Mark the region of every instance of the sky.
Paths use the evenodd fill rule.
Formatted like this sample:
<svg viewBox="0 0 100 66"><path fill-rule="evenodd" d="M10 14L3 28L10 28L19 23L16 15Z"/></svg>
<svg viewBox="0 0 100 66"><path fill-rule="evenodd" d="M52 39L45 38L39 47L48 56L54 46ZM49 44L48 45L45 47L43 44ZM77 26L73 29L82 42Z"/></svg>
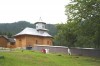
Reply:
<svg viewBox="0 0 100 66"><path fill-rule="evenodd" d="M43 21L49 24L65 23L67 19L67 18L64 11L65 11L65 4L66 6L69 2L69 0L0 0L0 23L11 23L21 21L27 21L31 23L34 23L38 21L40 17L41 17Z"/></svg>

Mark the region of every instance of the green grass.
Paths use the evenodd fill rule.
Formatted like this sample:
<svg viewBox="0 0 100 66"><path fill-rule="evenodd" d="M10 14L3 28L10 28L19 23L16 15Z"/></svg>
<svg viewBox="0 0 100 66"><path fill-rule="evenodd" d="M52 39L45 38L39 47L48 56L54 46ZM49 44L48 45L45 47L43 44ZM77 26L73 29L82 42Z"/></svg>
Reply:
<svg viewBox="0 0 100 66"><path fill-rule="evenodd" d="M25 51L24 52L18 51L14 51L10 52L0 52L0 55L2 55L6 58L2 59L0 59L0 66L100 66L100 58L85 57L81 56L70 56L66 55L52 54L44 54L39 52Z"/></svg>

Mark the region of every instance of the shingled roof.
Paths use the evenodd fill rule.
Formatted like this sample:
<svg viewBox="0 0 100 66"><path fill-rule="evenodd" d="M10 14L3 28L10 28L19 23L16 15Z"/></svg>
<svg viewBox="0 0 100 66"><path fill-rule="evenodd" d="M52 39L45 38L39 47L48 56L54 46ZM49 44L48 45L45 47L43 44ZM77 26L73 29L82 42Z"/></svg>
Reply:
<svg viewBox="0 0 100 66"><path fill-rule="evenodd" d="M0 35L0 37L4 37L7 41L15 43L13 42L15 42L14 38L8 38L8 36L4 35Z"/></svg>
<svg viewBox="0 0 100 66"><path fill-rule="evenodd" d="M8 38L9 41L13 43L15 42L15 39L13 38Z"/></svg>
<svg viewBox="0 0 100 66"><path fill-rule="evenodd" d="M42 33L41 33L36 29L27 27L19 33L14 36L25 35L32 35L45 37L52 37L50 34L49 35L47 31L45 31Z"/></svg>

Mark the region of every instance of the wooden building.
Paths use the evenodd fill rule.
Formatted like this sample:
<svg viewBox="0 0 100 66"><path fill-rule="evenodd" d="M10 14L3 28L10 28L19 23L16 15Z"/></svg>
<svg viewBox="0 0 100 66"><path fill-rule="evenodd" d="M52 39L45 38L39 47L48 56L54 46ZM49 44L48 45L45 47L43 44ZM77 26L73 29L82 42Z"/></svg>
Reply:
<svg viewBox="0 0 100 66"><path fill-rule="evenodd" d="M4 35L0 35L0 47L9 48L15 48L15 42L14 38L8 38L8 37Z"/></svg>
<svg viewBox="0 0 100 66"><path fill-rule="evenodd" d="M45 27L45 24L47 23L41 22L37 22L35 23L36 27L35 29L33 28L26 27L26 28L19 33L14 36L16 40L16 47L23 48L34 47L36 45L52 45L52 37L49 33L48 35L48 31Z"/></svg>

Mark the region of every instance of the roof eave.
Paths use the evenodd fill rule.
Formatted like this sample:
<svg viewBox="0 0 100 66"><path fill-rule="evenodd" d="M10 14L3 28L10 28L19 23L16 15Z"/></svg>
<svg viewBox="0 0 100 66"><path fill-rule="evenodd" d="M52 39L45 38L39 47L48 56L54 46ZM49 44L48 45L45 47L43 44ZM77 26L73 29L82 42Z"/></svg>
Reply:
<svg viewBox="0 0 100 66"><path fill-rule="evenodd" d="M32 35L32 36L39 36L39 37L51 37L51 38L54 38L51 36ZM17 36L22 36L22 35L29 35L29 34L21 34L21 35L15 35L14 37L17 37ZM31 35L31 34L30 35Z"/></svg>

